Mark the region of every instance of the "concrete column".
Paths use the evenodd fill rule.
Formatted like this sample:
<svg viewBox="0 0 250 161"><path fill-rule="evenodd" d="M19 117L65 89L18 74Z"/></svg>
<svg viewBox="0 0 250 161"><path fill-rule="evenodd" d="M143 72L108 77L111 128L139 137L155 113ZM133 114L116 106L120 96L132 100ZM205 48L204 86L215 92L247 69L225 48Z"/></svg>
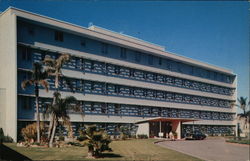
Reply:
<svg viewBox="0 0 250 161"><path fill-rule="evenodd" d="M181 139L181 121L179 121L177 125L176 131L177 133L177 139Z"/></svg>

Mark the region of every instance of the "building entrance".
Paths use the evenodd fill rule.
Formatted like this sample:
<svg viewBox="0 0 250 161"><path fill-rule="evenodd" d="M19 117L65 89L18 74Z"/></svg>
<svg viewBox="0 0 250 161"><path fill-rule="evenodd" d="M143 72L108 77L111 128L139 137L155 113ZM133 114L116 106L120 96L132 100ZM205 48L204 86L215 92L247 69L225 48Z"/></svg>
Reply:
<svg viewBox="0 0 250 161"><path fill-rule="evenodd" d="M159 132L162 132L163 133L163 137L166 138L166 134L168 134L172 129L172 122L168 121L160 122L158 121L156 122L152 121L154 122L149 122L149 125L150 137L155 137L153 136L159 137Z"/></svg>

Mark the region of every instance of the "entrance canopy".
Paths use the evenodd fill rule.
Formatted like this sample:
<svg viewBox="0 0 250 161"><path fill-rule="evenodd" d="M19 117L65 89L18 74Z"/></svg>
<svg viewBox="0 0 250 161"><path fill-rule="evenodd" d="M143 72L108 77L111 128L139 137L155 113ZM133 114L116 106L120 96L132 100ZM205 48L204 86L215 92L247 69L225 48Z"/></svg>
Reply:
<svg viewBox="0 0 250 161"><path fill-rule="evenodd" d="M150 118L148 119L136 121L135 123L138 124L146 122L175 122L173 121L181 122L185 122L196 121L200 121L197 119L181 118L173 118L159 117L153 117L155 118Z"/></svg>

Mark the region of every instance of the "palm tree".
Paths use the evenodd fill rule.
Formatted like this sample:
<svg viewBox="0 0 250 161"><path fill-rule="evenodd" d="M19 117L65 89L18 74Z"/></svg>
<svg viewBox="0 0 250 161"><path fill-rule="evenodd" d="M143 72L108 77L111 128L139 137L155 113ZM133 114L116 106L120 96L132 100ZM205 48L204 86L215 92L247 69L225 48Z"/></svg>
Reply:
<svg viewBox="0 0 250 161"><path fill-rule="evenodd" d="M84 142L88 147L88 157L91 158L95 158L100 156L103 151L112 151L112 150L109 146L109 145L111 142L108 135L107 134L103 129L96 129L98 128L94 125L87 127L87 129L83 130L82 135L87 138Z"/></svg>
<svg viewBox="0 0 250 161"><path fill-rule="evenodd" d="M55 102L47 107L45 112L45 116L47 116L51 115L53 119L52 124L52 132L50 138L48 138L49 140L49 147L52 147L56 129L59 123L59 120L62 120L63 123L69 125L70 123L70 118L68 114L68 113L70 110L77 111L81 111L81 108L78 106L76 98L72 96L69 96L64 99L61 98L61 94L58 92L54 92L54 94Z"/></svg>
<svg viewBox="0 0 250 161"><path fill-rule="evenodd" d="M244 118L245 122L244 120L244 129L246 128L249 117L249 111L247 111L247 106L249 106L250 104L250 102L247 103L247 97L243 98L245 97L241 97L237 99L239 103L240 104L236 104L236 106L240 108L242 111L243 109L243 113L238 114L240 118Z"/></svg>
<svg viewBox="0 0 250 161"><path fill-rule="evenodd" d="M63 64L64 64L70 60L70 55L66 54L62 54L56 59L51 58L49 55L46 55L43 61L43 62L45 65L45 69L49 75L55 77L55 89L57 93L59 90L59 80L62 75L62 70ZM51 119L50 122L48 132L48 138L50 138L52 131L52 129L54 122L55 119L53 115L49 118ZM54 94L53 101L53 105L55 105L56 101L55 95Z"/></svg>
<svg viewBox="0 0 250 161"><path fill-rule="evenodd" d="M46 55L43 61L43 62L45 65L45 69L48 73L50 76L54 76L55 78L55 88L58 93L59 83L59 79L62 75L62 68L64 64L70 60L70 55L68 54L63 54L61 55L56 59L51 58L49 55Z"/></svg>
<svg viewBox="0 0 250 161"><path fill-rule="evenodd" d="M48 83L46 80L47 76L48 76L46 71L43 70L43 67L41 63L35 62L33 65L32 74L31 79L27 80L24 80L21 85L24 90L27 86L29 86L33 85L34 86L36 107L37 119L36 118L37 124L36 123L37 130L37 142L40 143L40 121L39 104L39 86L41 86L43 87L48 91L49 84Z"/></svg>

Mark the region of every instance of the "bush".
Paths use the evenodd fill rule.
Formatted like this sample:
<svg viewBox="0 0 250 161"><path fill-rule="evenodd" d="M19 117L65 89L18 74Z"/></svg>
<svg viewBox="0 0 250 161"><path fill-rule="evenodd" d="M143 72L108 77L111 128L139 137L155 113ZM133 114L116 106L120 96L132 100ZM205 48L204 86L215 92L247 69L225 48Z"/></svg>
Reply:
<svg viewBox="0 0 250 161"><path fill-rule="evenodd" d="M68 142L67 144L75 146L83 147L85 146L77 142Z"/></svg>
<svg viewBox="0 0 250 161"><path fill-rule="evenodd" d="M12 143L13 141L13 139L9 136L7 136L9 135L5 136L2 128L0 128L0 143L4 143L2 142L8 143Z"/></svg>
<svg viewBox="0 0 250 161"><path fill-rule="evenodd" d="M87 139L87 137L82 135L78 136L80 137L77 137L78 142L79 141L83 141Z"/></svg>
<svg viewBox="0 0 250 161"><path fill-rule="evenodd" d="M250 145L250 140L226 140L226 142L233 143L243 144L247 144Z"/></svg>
<svg viewBox="0 0 250 161"><path fill-rule="evenodd" d="M21 130L22 136L24 137L25 141L27 141L31 143L35 142L37 137L36 123L32 123L34 124L30 124L26 126L26 127ZM45 135L46 130L45 130L43 122L40 123L41 140L42 141L46 141L46 133Z"/></svg>
<svg viewBox="0 0 250 161"><path fill-rule="evenodd" d="M63 136L59 136L59 141L64 141L65 139L65 137Z"/></svg>
<svg viewBox="0 0 250 161"><path fill-rule="evenodd" d="M148 139L148 136L145 134L140 134L136 136L138 137L136 138L141 139Z"/></svg>

